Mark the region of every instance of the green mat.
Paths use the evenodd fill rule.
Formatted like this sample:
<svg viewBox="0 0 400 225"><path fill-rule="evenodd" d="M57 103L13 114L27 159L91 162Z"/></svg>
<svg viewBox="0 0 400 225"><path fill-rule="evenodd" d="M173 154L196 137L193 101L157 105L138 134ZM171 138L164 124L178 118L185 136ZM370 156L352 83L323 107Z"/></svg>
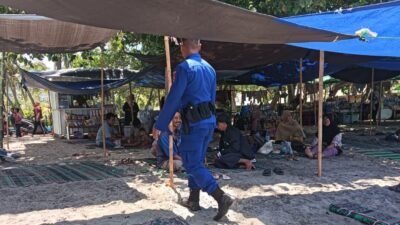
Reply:
<svg viewBox="0 0 400 225"><path fill-rule="evenodd" d="M379 212L363 207L358 204L352 203L347 203L343 204L331 204L329 207L329 211L333 212L337 214L351 218L368 225L400 225L400 218L393 217L387 214Z"/></svg>
<svg viewBox="0 0 400 225"><path fill-rule="evenodd" d="M376 144L366 143L358 141L352 140L346 141L346 145L354 147L358 147L357 148L352 150L360 154L366 155L371 157L387 159L398 161L400 161L400 148L392 147L383 147Z"/></svg>
<svg viewBox="0 0 400 225"><path fill-rule="evenodd" d="M0 188L21 187L25 187L33 185L40 185L54 183L62 183L78 181L99 180L110 178L117 178L123 176L123 171L119 169L94 162L86 161L88 162L82 162L58 164L41 165L27 166L7 168L0 170Z"/></svg>

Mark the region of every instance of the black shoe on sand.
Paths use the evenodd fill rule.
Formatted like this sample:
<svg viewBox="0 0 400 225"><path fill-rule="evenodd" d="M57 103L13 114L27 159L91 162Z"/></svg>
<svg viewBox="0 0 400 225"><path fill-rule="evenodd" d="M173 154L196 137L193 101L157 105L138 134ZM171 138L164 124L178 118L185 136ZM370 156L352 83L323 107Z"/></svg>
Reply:
<svg viewBox="0 0 400 225"><path fill-rule="evenodd" d="M213 219L216 221L218 221L226 215L234 201L233 200L230 196L226 195L218 186L217 190L212 193L212 195L217 202L218 204L218 210L217 214Z"/></svg>
<svg viewBox="0 0 400 225"><path fill-rule="evenodd" d="M195 190L191 189L190 192L188 199L184 200L180 203L181 205L187 208L191 211L197 211L201 210L200 203L199 205L200 199L200 190Z"/></svg>
<svg viewBox="0 0 400 225"><path fill-rule="evenodd" d="M193 212L201 210L201 208L199 202L194 202L187 200L185 200L181 202L180 205L181 205L189 209L189 210Z"/></svg>

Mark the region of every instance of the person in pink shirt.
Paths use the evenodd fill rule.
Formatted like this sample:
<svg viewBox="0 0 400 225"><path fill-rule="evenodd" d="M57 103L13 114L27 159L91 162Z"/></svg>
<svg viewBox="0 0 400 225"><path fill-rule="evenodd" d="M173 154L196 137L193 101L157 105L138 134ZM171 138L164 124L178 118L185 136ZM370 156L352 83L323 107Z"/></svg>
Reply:
<svg viewBox="0 0 400 225"><path fill-rule="evenodd" d="M32 137L35 134L38 127L39 126L40 126L44 134L47 134L47 130L44 127L42 123L42 119L43 117L41 108L40 103L36 102L35 104L34 102L34 128L32 133Z"/></svg>
<svg viewBox="0 0 400 225"><path fill-rule="evenodd" d="M22 118L23 118L19 108L15 108L13 114L15 126L16 132L16 136L17 138L22 137L21 132Z"/></svg>

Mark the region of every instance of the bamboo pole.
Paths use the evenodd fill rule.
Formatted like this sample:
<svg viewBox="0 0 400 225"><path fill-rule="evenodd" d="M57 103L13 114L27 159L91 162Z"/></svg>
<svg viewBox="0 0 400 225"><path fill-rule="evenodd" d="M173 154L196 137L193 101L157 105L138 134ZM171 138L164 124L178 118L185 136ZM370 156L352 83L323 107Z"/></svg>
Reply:
<svg viewBox="0 0 400 225"><path fill-rule="evenodd" d="M372 135L373 123L373 103L374 87L374 72L375 74L374 68L372 68L371 79L371 90L370 94L371 92L370 99L370 135Z"/></svg>
<svg viewBox="0 0 400 225"><path fill-rule="evenodd" d="M4 90L4 85L3 85L5 74L5 64L4 59L5 55L4 52L2 52L1 67L0 87L0 132L1 130L0 137L0 147L3 148L4 132L4 123L2 115L3 115L4 110L3 106L4 100L3 102Z"/></svg>
<svg viewBox="0 0 400 225"><path fill-rule="evenodd" d="M379 97L379 109L378 113L377 128L382 123L381 119L382 115L381 115L383 107L384 109L383 98L383 85L381 80L380 82Z"/></svg>
<svg viewBox="0 0 400 225"><path fill-rule="evenodd" d="M102 132L103 150L104 154L103 152L104 157L107 157L108 155L108 151L106 147L105 133L104 118L104 112L105 114L104 105L104 73L103 62L102 60L101 77L101 122Z"/></svg>
<svg viewBox="0 0 400 225"><path fill-rule="evenodd" d="M318 176L321 177L322 175L322 127L323 117L322 119L323 107L323 84L324 66L325 56L324 51L320 51L319 72L319 91L318 112Z"/></svg>
<svg viewBox="0 0 400 225"><path fill-rule="evenodd" d="M51 121L52 127L52 136L56 135L54 134L54 130L53 117L52 117L53 115L53 111L52 107L51 100L50 90L48 90L48 96L49 108L50 112L49 119Z"/></svg>
<svg viewBox="0 0 400 225"><path fill-rule="evenodd" d="M5 118L6 122L6 132L7 136L6 140L7 150L10 150L9 143L10 136L9 131L9 103L8 98L7 98L5 102L5 106L6 116ZM8 80L6 76L6 73L4 73L5 91L5 95L8 97Z"/></svg>
<svg viewBox="0 0 400 225"><path fill-rule="evenodd" d="M299 108L300 116L299 114L300 125L302 128L303 124L303 115L302 117L303 111L303 99L302 101L303 97L303 60L304 59L300 58L300 92L300 96L299 101L300 99L299 105L300 103Z"/></svg>
<svg viewBox="0 0 400 225"><path fill-rule="evenodd" d="M317 113L316 98L316 83L314 79L313 86L314 90L313 97L314 115L314 126L317 127Z"/></svg>
<svg viewBox="0 0 400 225"><path fill-rule="evenodd" d="M164 36L164 40L166 59L166 65L165 78L166 84L165 82L166 96L167 96L170 89L172 85L171 68L170 51L169 42L169 38L168 36ZM168 185L173 188L174 188L174 182L173 175L174 177L173 157L173 136L169 134L169 183Z"/></svg>
<svg viewBox="0 0 400 225"><path fill-rule="evenodd" d="M128 104L130 108L131 116L131 125L133 126L134 117L133 108L133 99L131 99L131 100L130 104ZM132 85L130 81L129 84L129 98L132 98L132 97L130 96L134 95L132 93Z"/></svg>

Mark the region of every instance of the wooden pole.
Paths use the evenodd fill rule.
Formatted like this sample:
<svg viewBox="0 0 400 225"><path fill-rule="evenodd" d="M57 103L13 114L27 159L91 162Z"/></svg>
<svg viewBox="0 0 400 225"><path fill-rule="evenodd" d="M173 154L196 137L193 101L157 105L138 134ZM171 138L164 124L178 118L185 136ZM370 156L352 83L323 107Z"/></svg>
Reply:
<svg viewBox="0 0 400 225"><path fill-rule="evenodd" d="M300 113L299 118L300 122L300 126L303 126L303 115L302 117L303 111L303 61L301 57L300 60L300 92L300 96L299 101L300 99L299 105L300 103L299 107L299 111Z"/></svg>
<svg viewBox="0 0 400 225"><path fill-rule="evenodd" d="M373 103L374 87L374 72L375 74L374 68L372 68L371 79L371 90L370 94L371 92L370 99L370 135L372 135L373 123Z"/></svg>
<svg viewBox="0 0 400 225"><path fill-rule="evenodd" d="M6 124L6 132L7 136L6 140L7 150L10 150L9 143L10 136L9 131L9 103L8 98L7 98L5 102L5 106L6 118L5 116ZM4 73L5 91L5 95L8 97L8 81L6 73Z"/></svg>
<svg viewBox="0 0 400 225"><path fill-rule="evenodd" d="M313 97L314 115L314 124L316 128L317 126L317 112L316 97L316 83L314 79L313 86L314 90Z"/></svg>
<svg viewBox="0 0 400 225"><path fill-rule="evenodd" d="M50 90L48 90L48 96L49 108L50 112L49 119L51 121L52 127L52 134L54 137L55 133L54 135L54 131L53 116L52 118L53 114L51 100Z"/></svg>
<svg viewBox="0 0 400 225"><path fill-rule="evenodd" d="M166 65L165 78L166 84L165 82L166 96L167 96L170 89L172 85L171 69L170 50L169 42L169 38L168 36L164 36L164 40L166 59ZM173 136L169 134L169 183L168 185L173 188L174 186L174 182L173 175L174 177L173 157Z"/></svg>
<svg viewBox="0 0 400 225"><path fill-rule="evenodd" d="M4 59L5 55L3 51L2 53L1 66L0 86L0 147L3 148L4 127L3 118L2 116L4 111L3 105L4 101L3 102L4 91L4 87L3 83L5 78L5 64Z"/></svg>
<svg viewBox="0 0 400 225"><path fill-rule="evenodd" d="M384 108L383 99L383 85L381 80L380 82L379 97L379 109L378 113L379 113L378 115L377 126L381 125L381 115L382 117L381 113L383 108Z"/></svg>
<svg viewBox="0 0 400 225"><path fill-rule="evenodd" d="M324 51L320 51L319 72L319 91L318 112L318 176L321 177L322 175L322 134L322 124L323 120L322 116L323 112L323 85L324 65L325 57Z"/></svg>
<svg viewBox="0 0 400 225"><path fill-rule="evenodd" d="M133 126L134 119L133 106L133 102L132 98L130 103L129 107L130 105L131 117L131 125ZM130 81L129 83L129 97L130 99L133 94L132 93L132 85Z"/></svg>
<svg viewBox="0 0 400 225"><path fill-rule="evenodd" d="M108 151L106 147L105 129L104 122L104 112L105 114L104 105L104 71L103 60L101 60L102 67L101 70L101 119L102 135L103 147L104 157L107 157L108 155ZM102 58L102 55L101 56Z"/></svg>

